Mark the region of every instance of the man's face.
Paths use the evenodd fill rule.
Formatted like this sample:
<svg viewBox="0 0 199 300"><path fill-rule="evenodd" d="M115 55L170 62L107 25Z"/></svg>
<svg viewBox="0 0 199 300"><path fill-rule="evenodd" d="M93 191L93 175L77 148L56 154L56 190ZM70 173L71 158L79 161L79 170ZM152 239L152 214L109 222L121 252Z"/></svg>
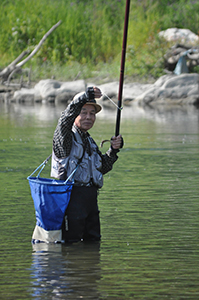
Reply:
<svg viewBox="0 0 199 300"><path fill-rule="evenodd" d="M91 104L87 104L83 106L81 111L80 113L75 120L75 125L79 128L84 132L85 132L92 128L94 124L96 117L96 112L95 107Z"/></svg>

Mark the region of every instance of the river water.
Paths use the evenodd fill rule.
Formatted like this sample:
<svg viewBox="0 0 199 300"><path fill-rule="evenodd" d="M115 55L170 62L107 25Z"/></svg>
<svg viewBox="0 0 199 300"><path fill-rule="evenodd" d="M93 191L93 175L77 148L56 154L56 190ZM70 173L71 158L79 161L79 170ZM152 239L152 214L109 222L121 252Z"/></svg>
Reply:
<svg viewBox="0 0 199 300"><path fill-rule="evenodd" d="M116 300L137 299L153 300L157 299L192 300L199 299L199 183L199 110L191 106L174 108L143 109L129 106L124 107L122 113L121 132L124 138L125 144L112 171L104 177L105 184L99 195L99 203L101 222L102 239L100 243L94 244L77 243L73 245L47 244L31 245L31 237L35 224L35 214L27 177L51 152L53 134L57 121L64 106L54 106L46 103L31 105L0 103L0 229L0 299L27 299L49 300L60 299L112 299ZM98 115L96 123L91 133L97 143L114 135L115 127L115 109L106 108ZM49 166L47 166L43 176L49 176ZM109 145L105 143L102 152L106 151Z"/></svg>

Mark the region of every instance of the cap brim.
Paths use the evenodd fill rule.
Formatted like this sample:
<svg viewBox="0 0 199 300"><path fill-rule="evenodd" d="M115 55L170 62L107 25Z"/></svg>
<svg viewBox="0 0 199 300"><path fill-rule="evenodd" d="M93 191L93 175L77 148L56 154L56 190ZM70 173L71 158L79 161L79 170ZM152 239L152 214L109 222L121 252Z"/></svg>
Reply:
<svg viewBox="0 0 199 300"><path fill-rule="evenodd" d="M102 109L101 104L100 106L97 102L96 104L96 100L93 100L86 102L85 105L93 105L95 107L96 111L96 113L100 112ZM85 93L86 92L81 92L77 94L76 94L74 98L72 99L75 100Z"/></svg>
<svg viewBox="0 0 199 300"><path fill-rule="evenodd" d="M102 108L99 104L90 102L88 102L84 105L91 105L95 107L96 113L100 112Z"/></svg>

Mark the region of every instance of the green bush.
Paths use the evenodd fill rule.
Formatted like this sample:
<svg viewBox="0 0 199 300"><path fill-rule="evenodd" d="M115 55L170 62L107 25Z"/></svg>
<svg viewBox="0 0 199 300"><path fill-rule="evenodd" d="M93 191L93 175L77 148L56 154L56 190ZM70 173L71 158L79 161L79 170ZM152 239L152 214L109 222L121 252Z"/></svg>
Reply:
<svg viewBox="0 0 199 300"><path fill-rule="evenodd" d="M76 60L83 63L103 61L105 62L116 55L118 50L118 39L121 40L122 16L120 13L122 2L118 0L115 6L108 2L107 4L102 1L88 1L86 2L78 1L71 2L63 0L55 1L42 0L44 1L36 0L32 1L28 0L19 0L14 2L10 1L5 1L0 5L2 13L0 23L1 27L0 40L1 38L0 53L0 58L7 61L16 57L22 51L27 48L33 49L47 31L56 23L60 20L62 20L61 26L49 36L45 43L37 55L42 60L47 59L53 63L59 62L64 63L70 60Z"/></svg>
<svg viewBox="0 0 199 300"><path fill-rule="evenodd" d="M82 1L78 0L71 1L65 0L5 0L0 3L1 16L0 21L0 68L4 67L12 61L24 50L32 51L47 31L61 19L61 24L47 39L35 56L25 66L31 66L36 77L50 76L56 73L60 76L68 76L72 78L76 73L81 72L82 76L89 77L95 72L116 76L116 66L120 66L125 8L126 0L86 0ZM199 15L195 12L199 11L199 1L183 0L131 0L131 6L129 22L128 40L126 60L126 75L150 76L157 77L163 74L163 57L169 46L167 42L158 39L158 32L171 27L188 28L197 34ZM71 72L73 67L76 72ZM109 68L104 67L108 64Z"/></svg>

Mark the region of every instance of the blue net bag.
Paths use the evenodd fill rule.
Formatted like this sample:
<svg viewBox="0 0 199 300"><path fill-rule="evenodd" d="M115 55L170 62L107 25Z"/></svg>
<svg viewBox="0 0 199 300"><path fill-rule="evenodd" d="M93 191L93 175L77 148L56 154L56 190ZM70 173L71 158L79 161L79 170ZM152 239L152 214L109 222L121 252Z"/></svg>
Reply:
<svg viewBox="0 0 199 300"><path fill-rule="evenodd" d="M45 166L51 155L27 178L29 182L31 193L32 198L34 203L36 219L36 225L35 230L32 238L47 242L52 242L61 240L60 233L66 209L69 203L72 189L74 182L74 175L77 168L73 171L71 175L65 180L60 180L44 178L40 177L41 172ZM32 176L40 169L39 173L36 177Z"/></svg>
<svg viewBox="0 0 199 300"><path fill-rule="evenodd" d="M61 229L62 224L65 212L70 200L71 191L73 186L73 182L67 182L58 180L42 178L32 177L28 177L32 198L34 203L36 218L36 224L41 227L48 231L51 230L57 230Z"/></svg>

